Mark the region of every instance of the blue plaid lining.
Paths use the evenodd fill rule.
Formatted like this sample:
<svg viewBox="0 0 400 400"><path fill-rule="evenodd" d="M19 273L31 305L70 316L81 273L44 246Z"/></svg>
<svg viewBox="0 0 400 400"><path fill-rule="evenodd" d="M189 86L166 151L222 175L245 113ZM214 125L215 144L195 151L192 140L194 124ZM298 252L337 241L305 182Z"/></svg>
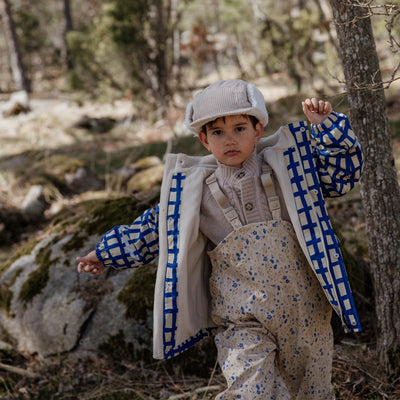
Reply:
<svg viewBox="0 0 400 400"><path fill-rule="evenodd" d="M106 233L96 247L96 254L99 259L105 265L117 269L124 269L149 263L155 259L158 255L158 224L159 206L147 210L130 225L125 225L117 226Z"/></svg>
<svg viewBox="0 0 400 400"><path fill-rule="evenodd" d="M312 125L311 135L315 139L316 145L315 151L319 153L315 161L322 186L323 196L330 197L337 197L343 195L353 188L355 183L360 179L363 160L363 154L361 145L355 136L350 125L349 121L345 115L340 113L332 113L326 121L319 125Z"/></svg>
<svg viewBox="0 0 400 400"><path fill-rule="evenodd" d="M179 294L177 290L177 278L178 258L179 250L178 246L180 210L181 206L181 197L186 176L182 173L173 174L169 196L167 218L168 259L166 268L164 288L164 305L163 328L164 359L171 358L184 351L207 336L212 335L212 329L203 329L180 345L176 345L175 335L177 328L177 315L178 311L177 300Z"/></svg>
<svg viewBox="0 0 400 400"><path fill-rule="evenodd" d="M317 172L315 165L316 161L313 155L313 150L307 136L307 130L305 122L290 124L289 127L295 139L298 152L293 148L289 148L284 154L286 159L296 206L308 251L316 272L328 299L340 317L342 312L347 325L353 331L360 331L361 329L342 257L340 253L338 241L330 223L322 194ZM337 165L338 169L343 166L347 171L334 171L337 180L335 184L336 195L340 195L340 190L344 188L344 184L338 183L338 177L343 180L353 173L351 168L362 168L357 164L362 156L358 151L350 155L343 153L340 161ZM356 162L344 160L355 156ZM350 179L345 185L354 185L354 181ZM318 225L323 235L319 235ZM323 265L329 265L329 270ZM335 145L339 143L337 138ZM317 168L320 166L317 161ZM325 255L324 246L327 252Z"/></svg>

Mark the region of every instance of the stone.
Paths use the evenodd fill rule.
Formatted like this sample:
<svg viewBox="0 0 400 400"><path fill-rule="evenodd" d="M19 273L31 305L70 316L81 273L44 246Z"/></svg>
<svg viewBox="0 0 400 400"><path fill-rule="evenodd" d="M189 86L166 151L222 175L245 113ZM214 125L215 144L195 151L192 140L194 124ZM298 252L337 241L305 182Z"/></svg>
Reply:
<svg viewBox="0 0 400 400"><path fill-rule="evenodd" d="M131 168L137 171L140 171L148 168L157 166L161 164L161 160L156 156L149 156L138 160L138 161L131 165Z"/></svg>
<svg viewBox="0 0 400 400"><path fill-rule="evenodd" d="M103 190L104 186L95 174L86 168L82 167L78 167L74 172L69 172L65 173L65 180L69 187L76 193L82 193L87 191L96 190Z"/></svg>
<svg viewBox="0 0 400 400"><path fill-rule="evenodd" d="M21 208L22 213L26 216L27 219L35 221L42 218L46 209L48 205L44 197L44 190L43 186L39 185L32 185L29 189L22 203Z"/></svg>
<svg viewBox="0 0 400 400"><path fill-rule="evenodd" d="M164 165L160 164L143 170L132 176L129 180L127 184L127 192L129 193L144 192L152 189L156 185L161 183L163 177L164 169Z"/></svg>

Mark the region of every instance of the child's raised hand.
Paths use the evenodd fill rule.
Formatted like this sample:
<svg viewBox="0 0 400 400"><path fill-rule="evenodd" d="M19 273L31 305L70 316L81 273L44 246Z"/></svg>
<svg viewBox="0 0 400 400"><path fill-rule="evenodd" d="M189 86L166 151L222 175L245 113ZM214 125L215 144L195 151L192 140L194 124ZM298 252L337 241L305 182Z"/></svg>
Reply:
<svg viewBox="0 0 400 400"><path fill-rule="evenodd" d="M104 271L105 267L101 261L98 258L95 251L92 251L83 257L77 257L77 261L79 262L77 269L79 273L85 272L88 273L95 275L99 275Z"/></svg>
<svg viewBox="0 0 400 400"><path fill-rule="evenodd" d="M329 115L332 111L332 106L330 102L319 100L315 98L310 98L312 99L306 98L302 103L303 112L306 116L310 122L310 123L315 125L319 124L325 120Z"/></svg>

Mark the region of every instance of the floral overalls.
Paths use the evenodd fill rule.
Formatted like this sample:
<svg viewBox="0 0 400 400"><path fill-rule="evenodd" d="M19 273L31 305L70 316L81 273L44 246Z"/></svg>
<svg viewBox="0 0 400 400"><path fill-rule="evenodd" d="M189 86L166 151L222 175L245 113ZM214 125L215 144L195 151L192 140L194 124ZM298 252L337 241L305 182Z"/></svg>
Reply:
<svg viewBox="0 0 400 400"><path fill-rule="evenodd" d="M211 192L234 230L209 253L212 269L210 283L212 320L220 327L215 337L219 364L227 381L227 389L217 396L217 400L244 399L270 399L323 400L334 399L331 377L333 342L331 323L331 308L318 282L301 249L291 223L281 219L280 205L269 167L265 164L261 178L273 219L265 222L242 225L237 214L219 187L213 174L207 181Z"/></svg>

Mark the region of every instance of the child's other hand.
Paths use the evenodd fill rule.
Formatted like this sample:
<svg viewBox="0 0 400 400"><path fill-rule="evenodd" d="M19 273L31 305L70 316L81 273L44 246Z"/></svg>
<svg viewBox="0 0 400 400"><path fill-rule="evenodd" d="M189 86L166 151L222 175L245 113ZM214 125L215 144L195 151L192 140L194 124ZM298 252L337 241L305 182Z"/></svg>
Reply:
<svg viewBox="0 0 400 400"><path fill-rule="evenodd" d="M306 116L310 122L310 123L315 125L319 124L325 120L329 115L332 111L332 106L330 102L328 102L314 98L311 99L307 98L302 103L303 112Z"/></svg>
<svg viewBox="0 0 400 400"><path fill-rule="evenodd" d="M95 251L92 251L83 257L77 257L77 261L79 262L77 269L79 273L85 272L88 273L95 275L99 275L104 271L105 267L101 261L98 258Z"/></svg>

